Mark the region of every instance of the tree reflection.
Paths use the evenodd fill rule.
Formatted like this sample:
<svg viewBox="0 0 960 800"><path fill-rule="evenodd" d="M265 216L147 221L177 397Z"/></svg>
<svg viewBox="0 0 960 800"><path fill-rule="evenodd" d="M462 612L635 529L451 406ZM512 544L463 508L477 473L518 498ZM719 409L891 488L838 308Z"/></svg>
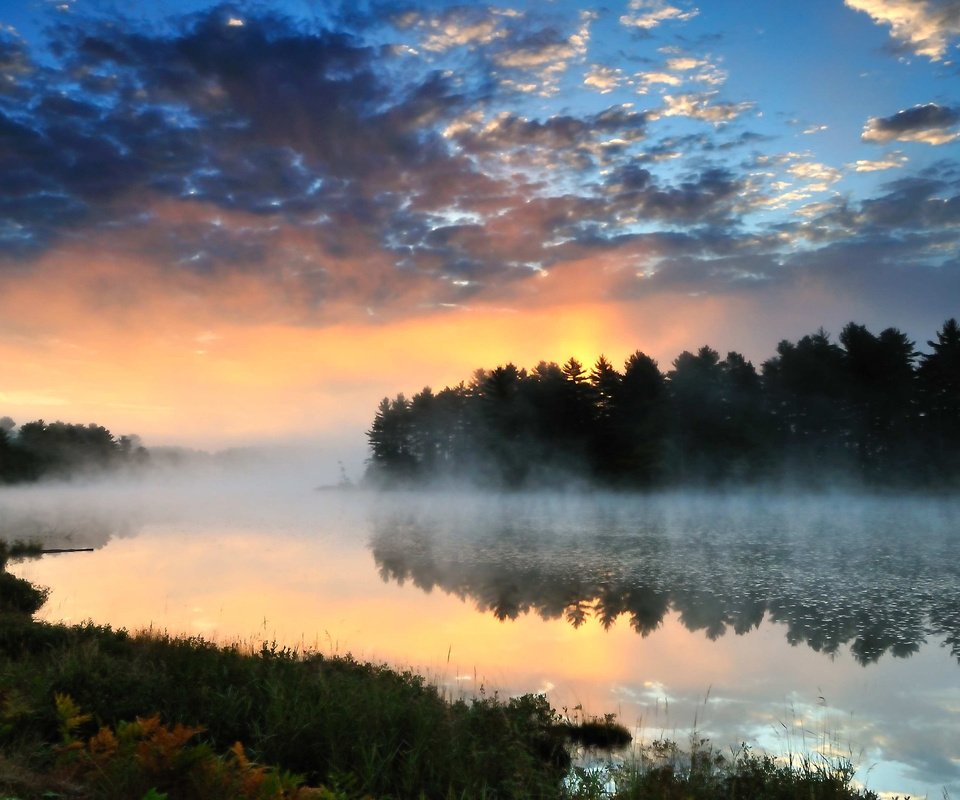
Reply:
<svg viewBox="0 0 960 800"><path fill-rule="evenodd" d="M34 509L26 510L7 507L0 509L0 540L7 543L20 542L31 543L44 550L50 549L101 548L113 538L135 535L139 529L139 523L129 516L113 511L99 511L92 509Z"/></svg>
<svg viewBox="0 0 960 800"><path fill-rule="evenodd" d="M558 534L533 513L513 519L507 510L501 517L478 522L428 512L399 524L389 512L375 519L371 548L383 581L409 582L426 592L436 588L474 602L480 610L507 621L532 612L545 619L564 619L576 628L594 618L606 629L624 620L643 637L656 630L671 611L688 630L716 639L731 631L739 636L759 627L765 619L783 625L787 640L832 656L847 647L858 662L867 665L887 653L900 658L915 654L929 638L942 639L954 657L960 658L960 545L947 529L921 536L892 523L880 524L883 511L833 521L816 517L804 531L788 513L772 514L753 527L737 516L709 518L691 513L679 521L666 513L648 515L642 524L629 515L598 521L567 519Z"/></svg>

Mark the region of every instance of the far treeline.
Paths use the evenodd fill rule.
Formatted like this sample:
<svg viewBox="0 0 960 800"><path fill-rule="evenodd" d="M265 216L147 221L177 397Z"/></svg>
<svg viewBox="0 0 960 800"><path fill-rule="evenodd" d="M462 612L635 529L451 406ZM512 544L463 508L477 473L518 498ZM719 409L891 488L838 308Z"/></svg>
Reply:
<svg viewBox="0 0 960 800"><path fill-rule="evenodd" d="M85 425L60 422L46 423L42 420L26 423L17 430L14 421L8 417L1 417L0 422L0 484L35 481L47 477L65 477L85 473L98 473L142 465L149 459L148 453L136 435L115 437L107 428L93 424Z"/></svg>
<svg viewBox="0 0 960 800"><path fill-rule="evenodd" d="M822 329L795 342L783 340L759 371L739 353L731 352L723 359L710 347L680 354L665 374L653 359L639 351L629 357L620 372L601 355L590 371L572 357L564 365L542 362L528 372L511 364L476 371L471 381L435 393L428 387L412 397L383 398L369 432L368 481L379 486L403 486L435 481L464 481L502 487L550 485L577 478L615 487L760 484L786 482L825 487L848 482L895 486L960 487L960 325L951 318L928 344L931 352L917 353L914 342L895 327L876 335L853 321L844 327L836 344Z"/></svg>

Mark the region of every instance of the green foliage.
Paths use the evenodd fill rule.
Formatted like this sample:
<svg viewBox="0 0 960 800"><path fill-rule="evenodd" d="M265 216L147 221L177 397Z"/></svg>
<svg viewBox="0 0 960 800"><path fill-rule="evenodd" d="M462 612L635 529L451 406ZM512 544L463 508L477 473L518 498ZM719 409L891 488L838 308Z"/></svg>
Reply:
<svg viewBox="0 0 960 800"><path fill-rule="evenodd" d="M68 695L54 694L62 741L54 750L53 776L66 784L82 786L86 796L94 798L176 798L204 800L230 799L279 800L317 796L301 788L302 780L298 776L252 763L238 741L223 755L217 755L208 744L194 740L204 731L202 727L162 723L158 715L119 723L114 727L102 726L89 739L78 736L77 731L91 720Z"/></svg>
<svg viewBox="0 0 960 800"><path fill-rule="evenodd" d="M35 586L29 582L9 574L5 569L8 562L38 557L42 551L40 546L22 542L8 543L0 539L0 621L5 619L7 615L14 614L32 615L45 603L49 593L48 589ZM4 635L0 628L0 636Z"/></svg>
<svg viewBox="0 0 960 800"><path fill-rule="evenodd" d="M0 615L10 612L29 615L37 611L45 603L49 593L49 589L37 587L25 580L16 577L4 571L0 571Z"/></svg>
<svg viewBox="0 0 960 800"><path fill-rule="evenodd" d="M668 740L652 742L625 763L601 768L572 767L565 746L571 727L604 729L610 736L624 731L611 716L574 725L560 719L543 696L531 695L501 701L497 696L449 702L419 676L345 658L310 657L267 643L256 653L216 647L200 639L129 635L96 626L50 626L24 620L15 644L0 636L0 791L23 800L80 796L105 800L223 798L354 800L378 798L551 798L573 800L738 800L745 797L778 800L876 800L876 794L854 788L850 762L812 757L785 762L742 748L727 758L700 739L686 752Z"/></svg>
<svg viewBox="0 0 960 800"><path fill-rule="evenodd" d="M708 741L700 739L693 742L689 751L683 751L675 742L659 740L642 749L635 758L622 765L612 767L601 777L616 787L610 796L616 800L736 800L751 798L772 800L879 800L876 793L853 785L854 770L849 761L841 758L832 761L822 757L779 760L767 755L756 755L744 744L729 757L716 751Z"/></svg>
<svg viewBox="0 0 960 800"><path fill-rule="evenodd" d="M358 798L365 795L399 797L555 797L567 762L562 740L551 730L554 714L542 697L449 702L419 676L345 658L328 659L266 644L258 653L216 647L199 639L128 635L93 626L69 628L36 624L21 625L14 636L0 635L0 687L17 687L17 696L9 695L4 744L10 748L58 748L58 769L71 765L93 780L89 743L105 726L120 741L141 729L127 729L127 720L172 720L173 728L148 727L147 737L174 736L176 731L197 730L195 742L221 754L240 740L250 760L303 776L310 784L327 786L328 797ZM116 786L135 780L125 797L143 796L151 787L180 797L157 771L128 776L125 756L107 771ZM209 757L183 742L184 759ZM166 760L164 764L186 768L186 762Z"/></svg>

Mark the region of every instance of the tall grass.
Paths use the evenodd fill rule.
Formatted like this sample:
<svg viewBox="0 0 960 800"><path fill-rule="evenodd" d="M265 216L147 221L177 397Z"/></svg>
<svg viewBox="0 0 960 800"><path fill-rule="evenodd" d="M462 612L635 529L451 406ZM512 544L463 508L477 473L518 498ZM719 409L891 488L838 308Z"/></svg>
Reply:
<svg viewBox="0 0 960 800"><path fill-rule="evenodd" d="M707 739L693 738L686 750L669 740L656 740L640 749L625 763L608 767L606 778L615 788L610 795L620 800L644 800L658 798L665 800L715 800L719 798L764 798L768 800L837 800L856 797L866 800L878 800L875 792L856 788L853 782L855 769L850 761L842 758L830 759L806 755L784 760L770 755L755 753L745 744L727 754L717 749Z"/></svg>
<svg viewBox="0 0 960 800"><path fill-rule="evenodd" d="M89 624L70 628L21 620L8 620L0 629L0 713L8 721L2 743L8 749L34 749L40 762L51 755L45 746L59 740L55 695L68 696L88 716L75 732L79 740L95 735L99 729L154 715L168 723L203 728L203 739L220 752L240 741L251 759L301 774L308 783L325 784L348 774L358 795L405 797L556 797L568 761L561 734L554 730L555 715L544 698L530 695L501 701L497 696L450 702L418 675L344 657L330 658L266 644L256 653L215 646L200 639L152 635L133 635Z"/></svg>

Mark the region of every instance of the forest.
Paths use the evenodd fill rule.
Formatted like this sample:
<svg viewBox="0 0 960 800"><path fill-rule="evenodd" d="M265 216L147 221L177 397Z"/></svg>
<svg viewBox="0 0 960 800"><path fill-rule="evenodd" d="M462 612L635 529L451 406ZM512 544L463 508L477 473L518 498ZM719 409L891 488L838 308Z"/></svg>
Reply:
<svg viewBox="0 0 960 800"><path fill-rule="evenodd" d="M680 485L758 485L788 483L825 488L853 484L944 488L960 486L960 325L949 318L921 353L904 333L892 327L875 334L852 321L843 328L836 343L823 328L794 342L783 340L759 369L737 352L722 357L709 346L680 354L665 373L653 358L637 350L619 370L601 355L590 370L573 358L562 364L541 362L529 371L510 364L476 371L471 380L435 393L428 386L408 400L404 394L382 400L367 435L369 447L366 478L371 484L386 487L460 481L494 487L536 487L583 481L612 487L635 488Z"/></svg>
<svg viewBox="0 0 960 800"><path fill-rule="evenodd" d="M136 435L116 437L104 427L94 424L85 425L60 422L47 423L42 420L27 423L17 428L11 417L1 417L0 422L0 484L36 481L45 477L65 477L82 473L94 473L142 465L149 459L148 453Z"/></svg>

